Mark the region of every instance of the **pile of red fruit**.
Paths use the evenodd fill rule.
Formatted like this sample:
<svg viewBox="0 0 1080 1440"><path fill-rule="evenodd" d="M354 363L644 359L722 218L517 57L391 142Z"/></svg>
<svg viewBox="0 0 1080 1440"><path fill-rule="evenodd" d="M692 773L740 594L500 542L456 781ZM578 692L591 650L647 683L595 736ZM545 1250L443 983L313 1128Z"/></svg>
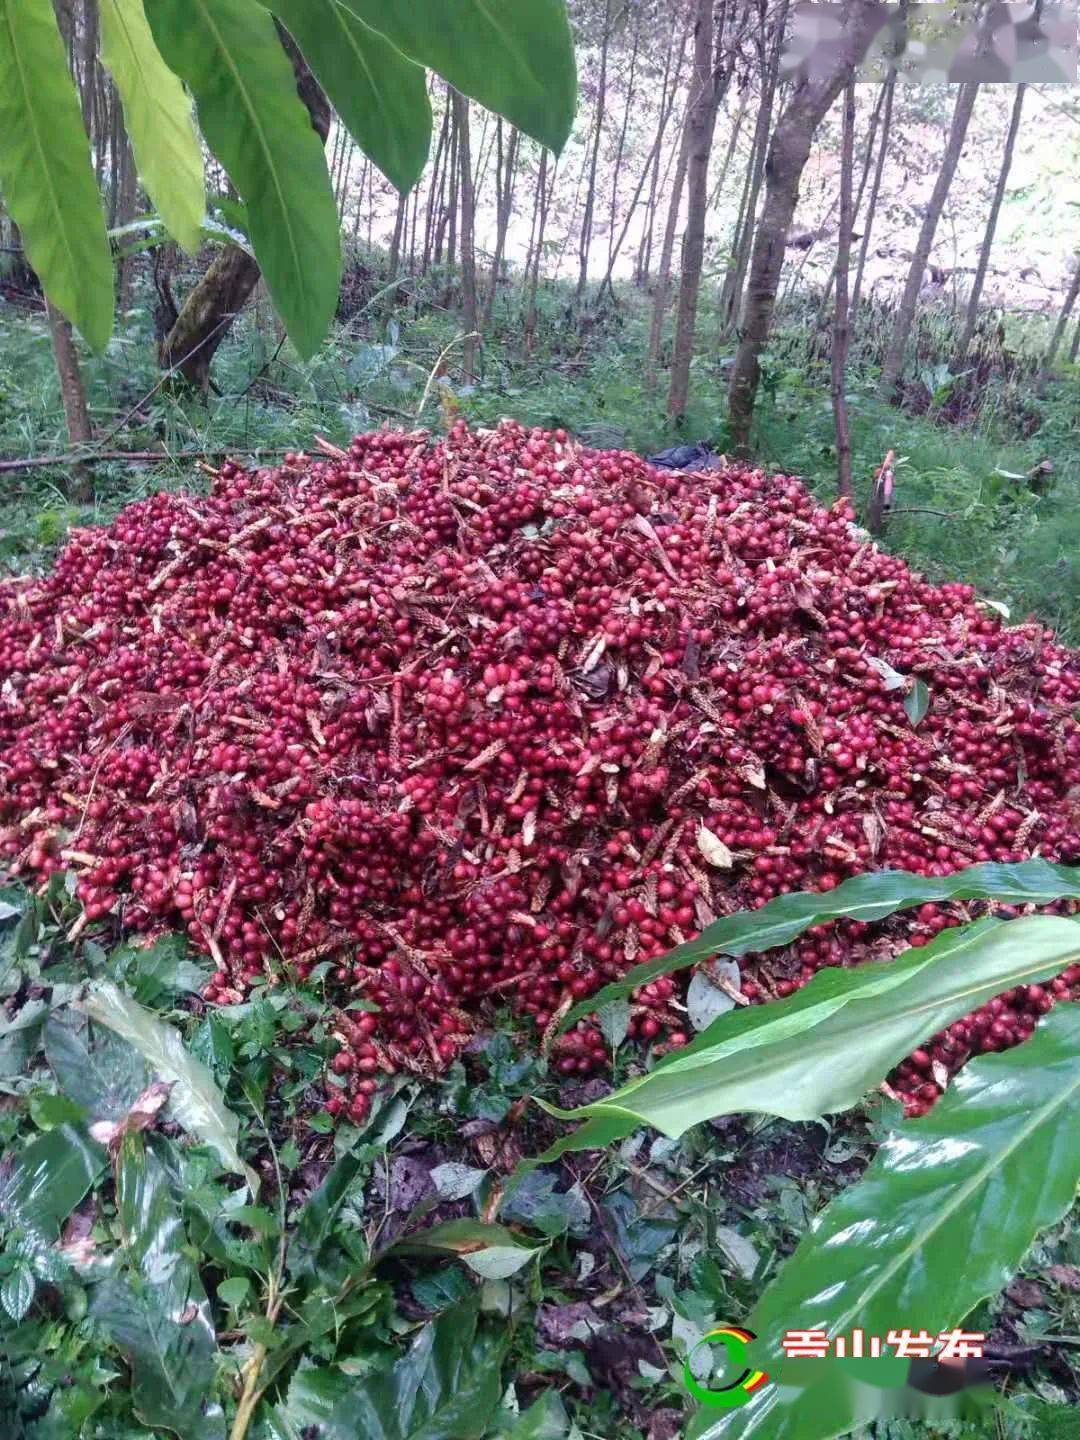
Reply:
<svg viewBox="0 0 1080 1440"><path fill-rule="evenodd" d="M303 977L326 961L333 994L375 1002L377 1014L343 1010L329 1109L363 1118L379 1072L403 1065L432 1072L460 1051L486 1002L506 999L544 1031L576 1000L732 910L885 866L941 875L977 860L1074 859L1080 851L1079 659L1033 622L1009 628L964 585L933 586L866 540L845 505L821 509L797 480L730 466L702 473L660 472L630 453L588 451L566 437L504 423L493 431L362 435L345 451L289 455L278 469L222 465L208 497L163 493L127 507L109 528L76 531L48 577L0 584L0 851L22 873L74 868L89 919L115 912L131 931L181 927L217 965L206 998L228 1003L283 960ZM742 992L752 1003L791 993L823 966L890 954L962 918L959 908L931 906L878 927L839 922L743 966ZM930 1042L893 1076L911 1111L925 1107L966 1054L1022 1040L1038 1014L1080 981L1077 968L1052 985L1014 992ZM681 984L659 979L636 995L631 1033L663 1046L687 1041ZM554 1055L563 1074L586 1074L606 1059L599 1030L584 1024L559 1041ZM916 677L929 688L929 710L916 726L903 702Z"/></svg>

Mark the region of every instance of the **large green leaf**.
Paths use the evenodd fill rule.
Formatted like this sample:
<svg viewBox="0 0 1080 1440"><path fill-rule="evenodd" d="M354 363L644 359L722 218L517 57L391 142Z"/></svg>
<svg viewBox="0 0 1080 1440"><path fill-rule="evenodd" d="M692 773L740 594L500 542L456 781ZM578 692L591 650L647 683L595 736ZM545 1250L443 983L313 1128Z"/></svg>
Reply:
<svg viewBox="0 0 1080 1440"><path fill-rule="evenodd" d="M404 1357L365 1378L335 1403L320 1433L323 1440L352 1440L361 1435L367 1440L481 1440L502 1394L501 1363L509 1336L505 1330L499 1335L478 1334L476 1302L467 1301L451 1309L421 1329Z"/></svg>
<svg viewBox="0 0 1080 1440"><path fill-rule="evenodd" d="M943 877L924 877L909 872L888 870L857 875L828 892L799 892L780 895L758 909L733 913L717 920L695 938L631 970L624 977L571 1008L559 1027L565 1030L606 1003L625 996L658 976L674 973L720 953L736 957L786 945L813 926L844 917L870 923L915 905L953 900L992 899L1004 904L1048 904L1060 898L1080 895L1080 868L1059 866L1038 858L1013 864L985 863L971 866Z"/></svg>
<svg viewBox="0 0 1080 1440"><path fill-rule="evenodd" d="M1009 922L985 919L967 927L943 931L930 945L912 948L890 962L875 962L852 969L827 968L788 999L731 1012L719 1018L692 1043L664 1060L651 1072L600 1101L571 1112L551 1110L565 1119L610 1118L625 1121L625 1133L647 1123L672 1136L715 1116L736 1112L766 1113L804 1121L852 1106L895 1065L933 1034L1006 989L1051 978L1080 957L1080 920L1051 916L1030 916Z"/></svg>
<svg viewBox="0 0 1080 1440"><path fill-rule="evenodd" d="M186 1440L224 1440L224 1415L210 1394L215 1372L216 1340L206 1295L196 1269L185 1250L186 1236L164 1165L137 1134L123 1139L115 1168L117 1208L129 1265L127 1277L111 1277L95 1290L92 1314L132 1362L132 1399L139 1418L148 1426L165 1428Z"/></svg>
<svg viewBox="0 0 1080 1440"><path fill-rule="evenodd" d="M127 1114L148 1083L145 1059L134 1046L106 1027L95 1025L83 1014L71 1007L65 1007L50 1014L44 1028L45 1054L63 1093L97 1120L119 1121Z"/></svg>
<svg viewBox="0 0 1080 1440"><path fill-rule="evenodd" d="M979 1302L1003 1289L1036 1234L1067 1212L1080 1179L1080 1006L1062 1005L1042 1021L1030 1041L1005 1053L980 1057L966 1067L927 1117L902 1124L884 1144L861 1182L843 1191L817 1219L748 1318L747 1327L758 1336L755 1361L781 1379L739 1412L701 1411L689 1428L690 1440L831 1440L877 1412L881 1392L842 1381L843 1372L832 1362L782 1360L782 1339L787 1328L822 1329L835 1336L859 1327L872 1337L903 1326L937 1333L960 1325Z"/></svg>
<svg viewBox="0 0 1080 1440"><path fill-rule="evenodd" d="M264 0L291 33L348 130L399 191L407 191L418 181L427 159L431 135L432 115L424 69L405 57L384 37L335 0Z"/></svg>
<svg viewBox="0 0 1080 1440"><path fill-rule="evenodd" d="M146 12L155 40L166 62L193 91L204 136L232 179L246 207L250 238L275 304L297 349L306 358L314 353L324 337L337 305L341 264L338 218L323 147L297 91L293 70L268 11L252 0L146 0Z"/></svg>
<svg viewBox="0 0 1080 1440"><path fill-rule="evenodd" d="M153 40L141 0L100 0L101 59L112 75L122 102L125 120L140 177L173 237L192 255L199 249L206 206L202 150L193 123L191 103L178 78L166 65Z"/></svg>
<svg viewBox="0 0 1080 1440"><path fill-rule="evenodd" d="M51 1239L57 1239L62 1224L85 1196L105 1167L105 1151L73 1126L64 1124L45 1132L22 1150L0 1174L0 1217L9 1223L23 1226Z"/></svg>
<svg viewBox="0 0 1080 1440"><path fill-rule="evenodd" d="M177 1031L118 990L110 981L93 982L80 1006L90 1018L107 1027L136 1047L160 1079L173 1084L168 1113L182 1126L216 1151L223 1164L232 1172L245 1175L254 1188L254 1178L239 1156L237 1145L239 1122L236 1115L230 1111L210 1070L187 1049Z"/></svg>
<svg viewBox="0 0 1080 1440"><path fill-rule="evenodd" d="M0 186L8 211L19 226L27 256L49 297L95 349L105 348L113 323L113 270L103 214L77 98L50 0L0 0Z"/></svg>
<svg viewBox="0 0 1080 1440"><path fill-rule="evenodd" d="M577 85L573 43L564 0L339 0L343 7L385 36L409 58L440 73L453 87L510 120L517 127L558 153L570 134L576 110Z"/></svg>
<svg viewBox="0 0 1080 1440"><path fill-rule="evenodd" d="M474 1273L487 1280L504 1279L520 1270L547 1247L543 1241L538 1245L526 1241L505 1226L467 1217L441 1223L425 1231L414 1232L396 1243L387 1254L413 1253L453 1255L462 1260Z"/></svg>

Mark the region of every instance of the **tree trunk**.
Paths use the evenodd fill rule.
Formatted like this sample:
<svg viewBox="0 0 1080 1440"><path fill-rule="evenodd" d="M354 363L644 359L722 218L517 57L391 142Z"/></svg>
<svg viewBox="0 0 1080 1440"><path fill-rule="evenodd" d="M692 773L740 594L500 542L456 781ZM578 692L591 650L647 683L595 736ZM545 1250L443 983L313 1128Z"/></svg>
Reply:
<svg viewBox="0 0 1080 1440"><path fill-rule="evenodd" d="M540 269L543 252L544 239L550 204L554 189L555 176L553 172L549 185L548 177L549 157L546 148L542 150L538 183L538 196L539 210L536 220L535 245L530 254L531 268L528 278L528 301L525 323L525 353L531 355L534 348L538 316L537 299Z"/></svg>
<svg viewBox="0 0 1080 1440"><path fill-rule="evenodd" d="M641 9L636 15L633 31L633 39L621 127L612 169L612 182L608 221L608 275L613 271L616 255L616 223L618 208L619 182L621 178L631 111L636 97L637 64L640 46L641 20ZM644 185L644 175L629 213L632 215ZM622 237L618 239L621 247Z"/></svg>
<svg viewBox="0 0 1080 1440"><path fill-rule="evenodd" d="M853 495L850 434L846 400L846 368L850 331L848 305L848 291L852 232L854 220L853 185L855 111L854 80L849 80L844 95L840 183L840 208L835 275L835 307L831 364L832 399L836 436L838 495L849 498Z"/></svg>
<svg viewBox="0 0 1080 1440"><path fill-rule="evenodd" d="M789 230L797 202L799 185L817 128L866 51L882 20L877 6L870 0L848 0L843 13L843 41L829 75L799 80L777 124L768 155L766 196L755 238L741 322L741 335L729 391L730 429L734 446L744 450L748 443L759 377L759 356L765 344L772 319Z"/></svg>
<svg viewBox="0 0 1080 1440"><path fill-rule="evenodd" d="M591 151L588 163L588 179L582 225L579 240L579 274L575 299L578 306L583 301L586 287L594 217L599 155L602 137L606 98L608 61L611 33L611 0L606 0L603 35L601 45L600 68Z"/></svg>
<svg viewBox="0 0 1080 1440"><path fill-rule="evenodd" d="M89 443L92 437L87 401L71 326L65 317L47 299L46 306L66 423L69 447L73 449ZM79 503L86 503L92 498L90 473L87 467L77 463L72 465L66 491L68 498Z"/></svg>
<svg viewBox="0 0 1080 1440"><path fill-rule="evenodd" d="M161 346L160 359L163 368L178 370L187 380L205 393L210 386L210 367L213 356L251 295L260 277L259 265L247 252L228 245L216 257L206 272L189 293L173 325ZM329 131L331 113L330 106L295 44L279 24L279 34L292 62L299 96L309 111L313 127L325 144Z"/></svg>
<svg viewBox="0 0 1080 1440"><path fill-rule="evenodd" d="M852 229L860 211L873 156L878 124L885 96L884 85L872 112L864 153L859 182L852 205ZM823 324L831 296L839 262L839 255L828 276L816 322L816 328L820 328Z"/></svg>
<svg viewBox="0 0 1080 1440"><path fill-rule="evenodd" d="M512 127L504 149L503 138L503 124L501 117L497 122L497 147L498 159L496 183L497 199L497 217L496 244L493 257L491 278L484 305L483 322L485 331L491 327L505 251L507 236L512 214L520 131Z"/></svg>
<svg viewBox="0 0 1080 1440"><path fill-rule="evenodd" d="M697 308L703 264L709 163L717 113L726 79L720 63L727 4L720 7L719 31L715 29L713 0L699 0L694 40L693 98L687 114L687 218L683 238L680 282L667 411L670 418L684 415L689 395L689 373L693 350Z"/></svg>
<svg viewBox="0 0 1080 1440"><path fill-rule="evenodd" d="M880 142L873 180L865 218L862 225L862 235L855 281L850 304L852 323L857 323L857 314L870 238L882 181L883 170L889 142L896 80L895 71L891 71L885 83L885 99Z"/></svg>
<svg viewBox="0 0 1080 1440"><path fill-rule="evenodd" d="M1043 359L1036 381L1036 393L1040 396L1044 394L1050 378L1050 374L1069 320L1080 292L1080 253L1074 259L1074 272L1047 351Z"/></svg>
<svg viewBox="0 0 1080 1440"><path fill-rule="evenodd" d="M1080 352L1080 321L1078 321L1074 331L1073 336L1068 355L1069 363L1074 365Z"/></svg>
<svg viewBox="0 0 1080 1440"><path fill-rule="evenodd" d="M399 194L395 214L395 222L388 257L388 271L391 282L397 278L400 270L400 257L403 232L405 227L408 201L408 194Z"/></svg>
<svg viewBox="0 0 1080 1440"><path fill-rule="evenodd" d="M672 114L679 86L685 54L687 31L682 31L680 38L678 61L672 69L673 35L670 40L666 54L657 129L647 168L649 175L649 191L646 203L646 217L635 263L634 283L641 286L650 269L664 134Z"/></svg>
<svg viewBox="0 0 1080 1440"><path fill-rule="evenodd" d="M1019 83L1017 89L996 186L988 218L976 271L969 296L963 331L957 353L957 365L961 364L966 356L973 337L978 317L978 311L999 216L1004 197L1020 123L1026 84Z"/></svg>
<svg viewBox="0 0 1080 1440"><path fill-rule="evenodd" d="M646 391L651 394L655 392L664 321L670 296L672 263L678 220L687 171L689 148L689 132L684 128L679 150L657 276L646 366Z"/></svg>
<svg viewBox="0 0 1080 1440"><path fill-rule="evenodd" d="M463 347L463 371L466 385L474 383L476 376L478 313L475 244L475 197L473 180L469 126L469 103L465 96L455 91L453 97L459 137L460 190L461 202L461 260L463 311L463 321L466 334Z"/></svg>
<svg viewBox="0 0 1080 1440"><path fill-rule="evenodd" d="M980 86L978 82L964 82L959 90L944 154L929 204L922 225L893 330L883 363L879 384L879 397L891 401L896 399L907 344L914 321L919 295L938 223L960 157L971 116Z"/></svg>

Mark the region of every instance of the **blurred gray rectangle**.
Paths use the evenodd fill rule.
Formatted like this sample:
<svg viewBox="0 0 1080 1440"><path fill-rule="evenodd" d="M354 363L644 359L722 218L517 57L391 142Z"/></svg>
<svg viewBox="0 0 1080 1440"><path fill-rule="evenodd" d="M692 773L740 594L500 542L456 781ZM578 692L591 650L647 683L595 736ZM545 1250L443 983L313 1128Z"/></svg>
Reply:
<svg viewBox="0 0 1080 1440"><path fill-rule="evenodd" d="M913 3L907 6L906 20L900 4L879 4L879 29L864 61L856 69L857 80L882 82L894 70L898 80L913 83L1046 83L1073 84L1077 82L1077 10L1075 0L1057 4L1003 3L973 4ZM840 3L802 3L793 10L793 29L782 58L783 74L819 78L831 70L843 39L846 7Z"/></svg>

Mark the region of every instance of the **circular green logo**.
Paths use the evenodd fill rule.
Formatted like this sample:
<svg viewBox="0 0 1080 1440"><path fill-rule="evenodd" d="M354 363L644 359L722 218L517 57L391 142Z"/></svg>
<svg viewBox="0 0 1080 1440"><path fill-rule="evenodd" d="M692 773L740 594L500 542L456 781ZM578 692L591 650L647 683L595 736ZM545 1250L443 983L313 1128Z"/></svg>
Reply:
<svg viewBox="0 0 1080 1440"><path fill-rule="evenodd" d="M747 1347L756 1337L752 1332L730 1326L722 1326L709 1331L690 1353L684 1367L684 1384L689 1393L702 1404L714 1408L737 1408L746 1405L769 1379L768 1373L753 1368L748 1364ZM703 1345L723 1345L729 1365L735 1368L736 1376L727 1384L714 1389L698 1381L691 1369L691 1357Z"/></svg>

